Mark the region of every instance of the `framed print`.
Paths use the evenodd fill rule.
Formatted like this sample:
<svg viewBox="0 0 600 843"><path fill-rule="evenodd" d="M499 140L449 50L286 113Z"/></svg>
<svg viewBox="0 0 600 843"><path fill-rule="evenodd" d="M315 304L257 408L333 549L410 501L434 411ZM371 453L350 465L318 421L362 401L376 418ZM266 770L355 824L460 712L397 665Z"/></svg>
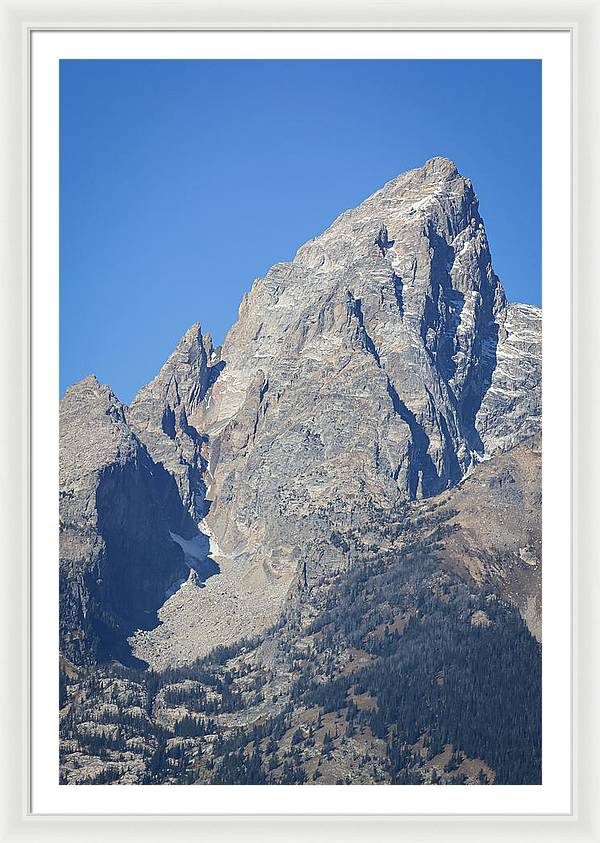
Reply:
<svg viewBox="0 0 600 843"><path fill-rule="evenodd" d="M587 56L579 18L508 26L390 20L347 21L259 16L238 21L206 12L202 21L66 25L27 21L20 44L6 22L7 45L23 51L23 183L10 182L27 212L7 225L23 225L23 250L12 249L28 280L8 293L6 314L25 313L5 330L19 425L6 468L24 487L7 499L7 555L20 562L8 575L7 642L23 640L7 661L23 679L22 730L11 737L21 773L4 792L16 794L6 836L98 835L181 836L366 838L470 837L598 840L591 760L599 732L591 717L598 690L591 607L597 581L583 518L592 508L592 462L580 436L595 410L586 339L593 312L585 247L592 224L578 212L597 172L588 136L574 133L586 113L585 86L576 70ZM22 584L23 610L17 618L17 580Z"/></svg>

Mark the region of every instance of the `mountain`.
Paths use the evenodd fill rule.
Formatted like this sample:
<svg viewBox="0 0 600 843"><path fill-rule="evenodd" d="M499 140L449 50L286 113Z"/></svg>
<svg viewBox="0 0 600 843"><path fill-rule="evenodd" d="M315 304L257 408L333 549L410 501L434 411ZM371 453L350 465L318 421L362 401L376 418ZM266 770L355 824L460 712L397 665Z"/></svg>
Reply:
<svg viewBox="0 0 600 843"><path fill-rule="evenodd" d="M238 319L220 348L194 323L154 379L126 406L92 376L70 388L62 400L60 454L61 780L70 783L537 783L541 774L541 310L508 301L495 273L474 187L447 158L435 158L387 184L253 284L240 305Z"/></svg>
<svg viewBox="0 0 600 843"><path fill-rule="evenodd" d="M158 376L163 392L146 386L132 403L131 423L139 424L139 409L153 393L154 441L144 438L154 459L165 462L165 449L171 449L170 471L201 475L206 497L202 530L211 537L221 575L207 582L201 594L189 587L162 610L162 625L134 642L139 657L158 663L206 653L218 643L230 643L244 633L252 635L274 622L297 578L310 581L344 563L344 554L324 539L331 525L344 527L359 517L367 502L390 508L397 500L430 497L454 486L483 459L541 430L541 315L537 307L509 304L492 266L488 242L473 186L448 159L436 158L388 183L354 210L342 214L323 234L301 247L292 262L275 265L243 298L237 323L227 335L212 377L194 372L190 383L202 385L185 408L185 423L201 440L202 461L182 459L178 439L160 429L178 404L166 396L165 387L188 377L176 351Z"/></svg>
<svg viewBox="0 0 600 843"><path fill-rule="evenodd" d="M483 449L475 420L494 368L500 318L506 307L505 294L492 268L488 243L471 182L460 175L450 160L439 158L390 182L357 208L342 215L320 236L301 247L291 263L275 265L243 299L238 321L225 340L222 355L224 366L201 420L216 455L210 521L225 551L264 542L260 524L279 518L278 533L289 533L294 518L341 498L346 505L370 497L376 500L430 496L459 481Z"/></svg>

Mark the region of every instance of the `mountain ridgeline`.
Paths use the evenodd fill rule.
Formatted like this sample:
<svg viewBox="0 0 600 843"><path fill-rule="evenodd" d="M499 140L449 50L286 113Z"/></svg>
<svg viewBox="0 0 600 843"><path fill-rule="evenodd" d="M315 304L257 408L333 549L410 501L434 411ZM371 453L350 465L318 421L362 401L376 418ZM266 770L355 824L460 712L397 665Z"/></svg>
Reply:
<svg viewBox="0 0 600 843"><path fill-rule="evenodd" d="M422 167L400 175L299 249L292 261L275 265L243 296L238 319L220 349L194 324L155 378L126 406L92 376L70 388L61 402L60 543L60 614L64 685L64 781L176 781L337 783L375 781L425 783L538 781L539 775L539 687L541 620L541 310L530 305L508 303L493 265L474 187L447 158L433 158ZM101 702L98 672L125 687L124 698L145 712L141 756L133 766L124 762L125 744L85 750L94 761L83 775L68 764L69 751L83 751L73 692L78 687L82 718ZM523 707L505 724L510 745L503 754L490 731L480 738L460 712L466 693L481 718L492 716L485 693ZM357 738L373 767L366 779L346 747ZM382 667L403 677L404 691L377 678ZM529 680L515 697L516 670L526 671ZM454 720L429 719L438 705ZM257 722L272 724L252 737ZM176 761L168 754L177 737Z"/></svg>

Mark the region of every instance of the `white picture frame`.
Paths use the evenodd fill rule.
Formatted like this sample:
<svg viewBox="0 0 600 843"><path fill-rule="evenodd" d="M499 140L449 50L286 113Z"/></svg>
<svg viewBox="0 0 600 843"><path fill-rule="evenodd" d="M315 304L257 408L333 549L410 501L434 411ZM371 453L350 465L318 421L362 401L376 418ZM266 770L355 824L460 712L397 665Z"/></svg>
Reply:
<svg viewBox="0 0 600 843"><path fill-rule="evenodd" d="M162 839L166 833L177 839L307 839L316 835L332 840L442 839L537 840L600 840L600 817L594 796L599 787L595 769L600 733L594 717L598 707L598 624L594 622L594 602L598 597L598 576L593 543L594 505L597 501L593 485L599 458L588 443L593 442L598 409L597 384L593 368L594 313L598 294L594 281L598 258L594 251L594 186L598 186L599 166L594 153L600 139L593 113L594 84L600 77L594 42L600 35L600 9L597 1L578 4L529 2L512 10L493 2L482 8L472 1L444 12L443 20L433 2L381 5L347 2L342 9L336 2L292 2L283 9L265 1L242 7L223 2L214 6L183 3L174 8L164 1L149 8L134 2L114 7L87 2L84 10L90 20L73 19L74 9L53 1L33 8L24 4L1 3L1 49L9 70L3 77L6 126L2 146L4 230L0 234L7 282L2 290L2 364L6 394L2 425L4 452L2 523L4 588L2 614L5 675L2 680L2 706L5 736L0 785L2 839L123 839ZM557 30L570 32L573 48L573 337L573 600L573 796L571 813L558 816L525 814L508 816L430 815L309 816L273 813L269 816L101 815L32 814L29 801L29 752L30 658L27 621L31 587L28 574L31 460L29 429L30 310L29 293L30 178L29 161L28 59L32 33L44 29L92 30L119 29L169 30L194 28L206 30L442 30Z"/></svg>

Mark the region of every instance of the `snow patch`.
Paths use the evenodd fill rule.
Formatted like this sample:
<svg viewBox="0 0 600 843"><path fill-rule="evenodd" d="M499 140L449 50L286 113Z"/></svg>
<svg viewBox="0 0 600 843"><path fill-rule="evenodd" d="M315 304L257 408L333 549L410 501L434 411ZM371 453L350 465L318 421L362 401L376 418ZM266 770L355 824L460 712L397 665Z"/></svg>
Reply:
<svg viewBox="0 0 600 843"><path fill-rule="evenodd" d="M181 547L184 553L184 560L190 571L187 581L204 589L206 580L215 575L220 573L220 568L214 557L219 548L206 531L201 530L198 534L190 539L185 539L177 534L170 531L171 539ZM171 596L183 583L176 584L167 596ZM202 528L202 524L198 526Z"/></svg>

